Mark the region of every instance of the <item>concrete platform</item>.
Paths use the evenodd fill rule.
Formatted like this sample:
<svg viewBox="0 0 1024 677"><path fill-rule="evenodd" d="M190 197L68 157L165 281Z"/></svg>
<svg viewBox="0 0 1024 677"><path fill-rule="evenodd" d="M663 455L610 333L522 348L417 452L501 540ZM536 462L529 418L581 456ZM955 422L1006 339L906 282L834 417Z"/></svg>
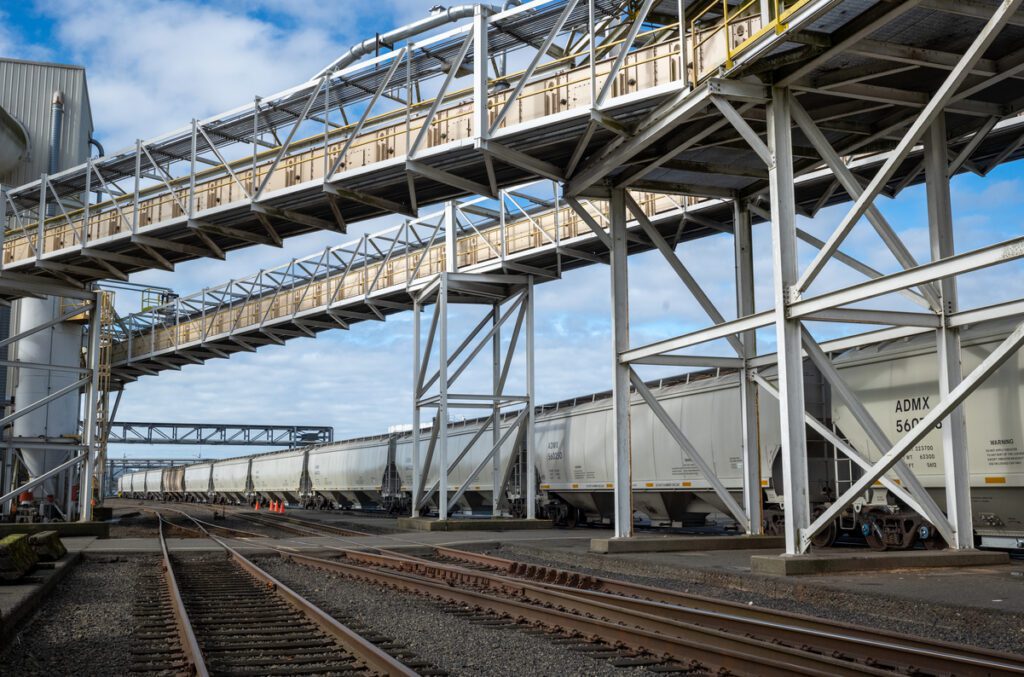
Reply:
<svg viewBox="0 0 1024 677"><path fill-rule="evenodd" d="M397 528L419 531L503 531L553 529L553 523L548 520L534 520L505 518L489 519L456 519L442 520L421 517L417 518L397 518Z"/></svg>
<svg viewBox="0 0 1024 677"><path fill-rule="evenodd" d="M49 563L40 563L33 572L19 582L0 584L0 646L4 645L18 630L24 622L40 605L45 598L53 589L81 559L80 552L70 550L60 561Z"/></svg>
<svg viewBox="0 0 1024 677"><path fill-rule="evenodd" d="M110 524L105 522L41 522L39 523L6 523L0 524L0 538L13 534L27 533L31 534L46 531L57 531L61 538L70 537L91 536L101 538L109 538Z"/></svg>
<svg viewBox="0 0 1024 677"><path fill-rule="evenodd" d="M784 536L730 536L726 535L716 536L661 536L654 535L629 538L591 538L590 551L594 553L607 554L702 551L766 549L779 549L784 547Z"/></svg>
<svg viewBox="0 0 1024 677"><path fill-rule="evenodd" d="M756 555L751 557L751 572L755 574L782 576L826 574L849 572L882 571L904 569L1005 565L1010 563L1009 555L1005 552L940 550L914 550L883 552L872 551L858 552L845 551L831 552L813 552L807 555L796 556L778 555Z"/></svg>

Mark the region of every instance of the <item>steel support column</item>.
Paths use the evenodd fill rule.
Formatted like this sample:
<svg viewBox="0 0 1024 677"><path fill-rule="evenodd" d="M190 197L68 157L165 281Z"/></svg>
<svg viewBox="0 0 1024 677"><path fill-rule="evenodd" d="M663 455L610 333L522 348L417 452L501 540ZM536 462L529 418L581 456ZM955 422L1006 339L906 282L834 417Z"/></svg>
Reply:
<svg viewBox="0 0 1024 677"><path fill-rule="evenodd" d="M530 275L527 285L525 302L526 342L526 385L527 389L526 416L525 424L526 428L525 449L527 462L525 475L522 480L526 483L526 495L527 505L526 515L527 519L536 519L537 485L535 474L537 465L536 442L534 429L535 421L535 354L534 293L534 278ZM499 423L496 419L494 424L497 429Z"/></svg>
<svg viewBox="0 0 1024 677"><path fill-rule="evenodd" d="M629 349L629 334L626 197L624 188L612 189L610 202L611 270L611 314L613 349L613 431L614 525L616 538L633 537L631 461L630 394L630 368L628 364L620 361L620 356Z"/></svg>
<svg viewBox="0 0 1024 677"><path fill-rule="evenodd" d="M761 534L763 530L760 455L758 420L758 387L750 378L749 360L757 356L756 331L751 330L741 334L743 366L740 370L740 413L742 444L743 482L743 504L749 523L748 535ZM744 317L755 313L752 246L751 241L751 215L744 202L736 201L734 205L734 245L737 317Z"/></svg>
<svg viewBox="0 0 1024 677"><path fill-rule="evenodd" d="M794 300L795 285L799 278L795 217L794 170L791 133L790 96L789 89L774 87L768 109L768 144L773 158L769 171L771 210L773 284L780 398L780 427L782 450L786 554L797 554L804 552L799 534L810 524L808 483L803 368L800 321L788 318L788 307Z"/></svg>
<svg viewBox="0 0 1024 677"><path fill-rule="evenodd" d="M440 289L435 312L439 315L437 340L439 351L438 371L439 397L437 411L438 427L439 431L437 447L438 451L439 484L438 495L438 517L442 522L448 518L449 465L448 460L448 383L448 350L447 346L448 332L448 306L449 280L447 275L441 274ZM453 227L449 220L449 228Z"/></svg>
<svg viewBox="0 0 1024 677"><path fill-rule="evenodd" d="M99 432L96 427L100 393L99 365L100 353L100 342L102 330L102 292L97 292L89 314L88 343L86 358L91 377L86 388L83 433L83 444L85 448L85 460L79 483L79 520L84 522L92 520L92 499L94 475L99 447Z"/></svg>
<svg viewBox="0 0 1024 677"><path fill-rule="evenodd" d="M943 423L941 430L944 463L947 518L954 534L949 546L956 549L973 549L973 529L964 407L960 405L952 410ZM944 113L940 113L930 127L925 137L925 166L928 219L932 259L939 260L955 254L951 203L947 165L947 139ZM938 361L939 399L944 400L962 381L960 329L948 325L950 316L958 311L957 280L954 275L939 280L942 327L936 330L936 345Z"/></svg>
<svg viewBox="0 0 1024 677"><path fill-rule="evenodd" d="M500 405L498 399L503 389L501 375L502 357L500 324L501 310L500 303L494 303L492 310L492 328L494 333L492 339L492 388L495 399L492 409L493 422L492 427L492 447L496 450L492 457L492 517L501 516L501 501L500 497L502 482L500 442Z"/></svg>
<svg viewBox="0 0 1024 677"><path fill-rule="evenodd" d="M411 517L419 517L418 500L421 494L424 480L421 470L420 459L420 409L419 402L420 398L421 346L421 318L422 308L418 299L414 298L413 305L413 353L412 376L412 397L413 401L412 424L412 488Z"/></svg>

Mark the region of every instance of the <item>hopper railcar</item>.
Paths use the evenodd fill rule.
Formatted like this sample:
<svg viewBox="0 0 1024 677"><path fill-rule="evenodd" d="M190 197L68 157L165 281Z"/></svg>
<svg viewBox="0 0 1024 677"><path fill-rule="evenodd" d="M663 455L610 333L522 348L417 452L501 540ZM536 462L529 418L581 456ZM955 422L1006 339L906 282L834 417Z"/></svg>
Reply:
<svg viewBox="0 0 1024 677"><path fill-rule="evenodd" d="M184 472L186 491L178 492L166 484L160 497L238 503L271 500L312 508L347 508L408 513L412 498L412 434L402 432L189 466ZM983 546L1024 548L1024 426L1022 422L1024 355L1005 363L967 402L966 409L975 529ZM610 523L613 511L610 392L538 407L535 426L537 457L534 479L538 482L541 513L563 524ZM715 491L638 395L631 402L634 510L636 518L654 526L736 528ZM850 351L833 359L836 367L892 441L897 439L938 399L934 336L927 334ZM741 436L735 413L739 411L739 374L716 369L652 383L654 395L705 458L728 491L740 502L742 494ZM815 541L824 547L843 534L864 539L875 548L908 548L916 545L939 546L934 529L881 486L875 485ZM449 454L453 460L448 489L453 493L477 470L453 512L466 515L492 512L492 467L481 470L491 435L475 435L484 419L449 424ZM760 478L767 532L782 530L781 450L777 402L762 392L759 399ZM860 470L823 438L808 430L808 469L812 510L822 510L860 476ZM804 366L807 411L873 461L881 453L810 362ZM523 443L509 435L500 454L501 511L516 514L523 512ZM905 460L940 506L944 504L941 431L935 430ZM972 369L1006 333L1006 326L972 328L963 335L964 371ZM150 488L150 472L125 480L133 496L152 497L158 490ZM425 429L421 435L421 459L427 456L431 434ZM425 489L437 486L437 468L425 480ZM420 509L436 509L436 492L431 497Z"/></svg>

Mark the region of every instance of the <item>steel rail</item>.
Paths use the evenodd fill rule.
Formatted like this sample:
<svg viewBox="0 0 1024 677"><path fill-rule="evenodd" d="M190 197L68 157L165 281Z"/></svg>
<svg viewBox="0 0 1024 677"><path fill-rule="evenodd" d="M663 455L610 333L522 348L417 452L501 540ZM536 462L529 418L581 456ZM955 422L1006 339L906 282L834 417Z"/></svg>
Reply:
<svg viewBox="0 0 1024 677"><path fill-rule="evenodd" d="M713 629L772 643L781 642L793 648L813 647L813 651L842 661L839 665L851 665L851 660L857 660L858 669L870 671L878 667L896 667L913 675L916 669L927 668L937 674L946 674L951 664L960 664L957 654L914 651L909 655L893 642L868 642L844 635L789 625L777 620L752 621L744 616L742 611L734 613L691 609L684 606L640 599L545 582L536 583L501 575L445 565L395 553L377 554L352 551L343 553L348 559L372 566L380 566L457 585L469 585L545 605L553 605L579 614L598 615L620 623L640 626L669 636L688 637L699 628ZM992 674L990 660L982 672L967 671L962 674ZM889 661L879 659L878 651L884 651Z"/></svg>
<svg viewBox="0 0 1024 677"><path fill-rule="evenodd" d="M159 536L162 554L162 563L163 571L171 601L171 605L183 651L196 677L208 677L209 674L203 654L195 635L181 596L171 563L163 527L165 519L157 513L159 521Z"/></svg>
<svg viewBox="0 0 1024 677"><path fill-rule="evenodd" d="M312 536L323 535L358 536L371 536L372 534L355 530L347 529L327 524L322 524L280 515L260 515L242 512L236 514L241 518L255 523L280 529L301 535Z"/></svg>
<svg viewBox="0 0 1024 677"><path fill-rule="evenodd" d="M206 536L222 547L231 559L242 569L271 589L329 636L337 640L343 649L376 673L391 676L414 677L417 673L322 610L311 602L292 590L219 538L210 533L199 521L186 514ZM161 540L168 572L171 572L169 555L161 531ZM181 601L176 586L172 592L172 598ZM199 661L196 666L203 665L201 675L207 675L205 664ZM180 610L184 613L183 602ZM161 525L165 521L161 516ZM190 625L187 632L191 633Z"/></svg>
<svg viewBox="0 0 1024 677"><path fill-rule="evenodd" d="M485 609L497 614L542 625L563 631L577 632L637 651L666 656L695 668L699 666L754 675L835 675L892 674L826 656L819 656L796 649L707 627L689 626L680 631L681 624L669 622L652 615L626 611L614 605L595 603L584 604L571 595L552 592L529 601L491 594L477 589L457 587L454 581L439 581L383 568L352 564L278 550L284 558L383 586ZM672 634L649 629L653 627L663 630L672 626ZM601 617L624 619L624 625Z"/></svg>
<svg viewBox="0 0 1024 677"><path fill-rule="evenodd" d="M849 641L882 648L898 643L900 650L909 651L924 658L932 657L940 661L956 660L963 664L1009 670L1013 674L1024 674L1024 657L1017 655L886 631L879 631L838 621L817 618L792 612L771 610L698 595L580 573L553 567L534 565L498 557L434 545L433 551L443 557L502 571L511 576L522 576L556 588L565 587L618 597L632 602L651 603L677 608L686 607L696 612L719 614L724 618L730 615L740 615L753 624L773 624L811 632L822 637L841 637Z"/></svg>
<svg viewBox="0 0 1024 677"><path fill-rule="evenodd" d="M160 516L160 510L164 510L176 513L190 519L195 523L204 527L217 529L234 534L240 534L243 536L235 536L245 538L264 538L268 535L243 530L216 524L199 519L181 510L167 507L161 508L141 508ZM202 537L202 533L198 528L186 527L168 522L169 525L175 528L198 532Z"/></svg>

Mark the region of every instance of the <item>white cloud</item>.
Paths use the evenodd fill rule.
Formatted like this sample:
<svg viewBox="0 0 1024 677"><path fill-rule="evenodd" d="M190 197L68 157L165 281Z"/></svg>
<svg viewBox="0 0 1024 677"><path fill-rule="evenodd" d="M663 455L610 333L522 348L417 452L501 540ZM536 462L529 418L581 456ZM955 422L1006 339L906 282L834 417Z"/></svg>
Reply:
<svg viewBox="0 0 1024 677"><path fill-rule="evenodd" d="M344 43L314 24L302 24L289 31L247 14L180 0L123 3L112 0L66 0L42 5L54 22L54 34L75 58L88 66L91 100L98 133L110 151L133 143L136 138L148 138L185 126L192 117L202 118L243 104L258 94L266 95L303 81L343 48Z"/></svg>

